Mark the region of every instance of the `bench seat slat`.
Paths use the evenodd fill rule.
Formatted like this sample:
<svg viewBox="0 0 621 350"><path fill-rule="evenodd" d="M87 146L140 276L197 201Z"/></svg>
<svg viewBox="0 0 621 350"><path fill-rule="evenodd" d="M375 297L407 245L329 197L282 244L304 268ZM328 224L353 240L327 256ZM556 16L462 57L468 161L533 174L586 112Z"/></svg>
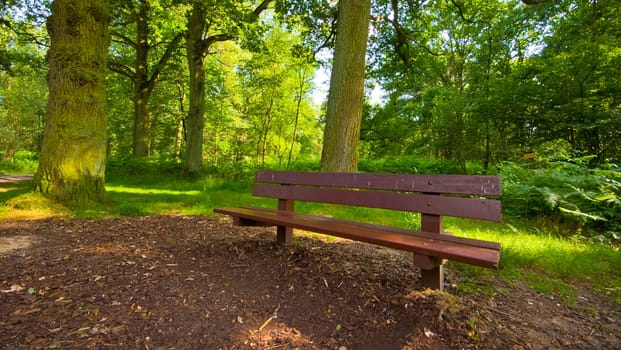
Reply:
<svg viewBox="0 0 621 350"><path fill-rule="evenodd" d="M469 245L497 250L500 250L500 243L469 238L454 236L451 234L444 234L440 235L436 233L421 231L415 231L388 226L359 222L337 219L329 217L300 213L297 215L302 215L313 220L332 222L337 221L351 224L357 227L362 226L368 227L375 230L393 232L402 234L418 236L419 237L437 240L449 241L465 245ZM241 208L263 211L274 211L286 214L289 212L283 211L278 211L274 209L261 207L249 206L245 206Z"/></svg>
<svg viewBox="0 0 621 350"><path fill-rule="evenodd" d="M498 176L439 175L409 174L381 174L359 173L327 173L258 171L254 180L258 183L265 183L299 185L352 188L360 188L378 190L405 191L416 192L462 194L490 196L497 196L501 194L500 180Z"/></svg>
<svg viewBox="0 0 621 350"><path fill-rule="evenodd" d="M309 201L395 210L401 210L436 215L443 215L497 221L501 221L501 205L500 200L457 197L450 197L413 193L370 191L361 190L355 191L344 189L291 186L279 186L260 184L255 184L253 192L253 196Z"/></svg>
<svg viewBox="0 0 621 350"><path fill-rule="evenodd" d="M353 222L324 217L319 217L287 211L282 211L274 209L241 207L243 208L215 208L215 212L241 218L301 229L340 237L412 252L425 255L439 257L483 267L498 268L500 246L482 246L478 244L462 244L470 239L436 235L436 238L428 238L433 233L422 233L418 236L416 231L408 234L396 229L367 224L361 224ZM454 238L463 241L458 243Z"/></svg>

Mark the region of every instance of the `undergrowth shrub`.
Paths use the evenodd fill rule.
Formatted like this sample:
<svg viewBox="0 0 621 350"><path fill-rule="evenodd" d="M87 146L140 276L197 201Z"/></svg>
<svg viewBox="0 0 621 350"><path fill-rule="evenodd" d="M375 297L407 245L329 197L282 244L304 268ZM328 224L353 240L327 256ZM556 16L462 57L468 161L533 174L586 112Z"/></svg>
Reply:
<svg viewBox="0 0 621 350"><path fill-rule="evenodd" d="M360 159L358 166L359 172L378 173L394 173L425 174L462 174L463 171L458 161L434 159L417 156L394 156L394 157L375 159ZM482 167L477 164L469 164L467 165L468 173L473 174L482 172Z"/></svg>
<svg viewBox="0 0 621 350"><path fill-rule="evenodd" d="M12 174L23 173L33 173L36 171L38 164L38 156L35 152L25 151L17 151L14 155L12 159L4 161L0 160L0 168L0 173L8 173ZM3 157L0 154L0 159Z"/></svg>
<svg viewBox="0 0 621 350"><path fill-rule="evenodd" d="M583 164L557 161L544 164L540 169L532 169L513 163L504 163L499 166L503 187L503 209L506 215L529 218L544 216L567 226L571 236L605 242L621 243L621 173L614 164L607 169L592 169Z"/></svg>

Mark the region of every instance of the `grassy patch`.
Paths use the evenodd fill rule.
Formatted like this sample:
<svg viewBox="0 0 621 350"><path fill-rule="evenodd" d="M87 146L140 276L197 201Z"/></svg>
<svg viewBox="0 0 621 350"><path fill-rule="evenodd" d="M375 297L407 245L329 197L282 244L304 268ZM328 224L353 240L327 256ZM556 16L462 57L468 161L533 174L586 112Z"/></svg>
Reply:
<svg viewBox="0 0 621 350"><path fill-rule="evenodd" d="M516 226L505 223L490 223L448 218L446 230L461 236L501 242L500 275L505 279L526 281L530 287L542 293L560 295L567 304L574 304L576 296L572 281L582 281L592 286L597 290L608 295L621 305L621 253L611 246L594 244L560 238L554 232L547 232L531 226L528 222L515 222ZM455 264L459 269L467 271L467 275L475 279L479 278L475 271L480 269L461 264Z"/></svg>
<svg viewBox="0 0 621 350"><path fill-rule="evenodd" d="M43 218L63 216L71 216L70 210L63 206L41 195L31 191L30 182L25 183L14 184L12 189L0 193L0 220L38 219ZM3 190L8 187L2 187Z"/></svg>

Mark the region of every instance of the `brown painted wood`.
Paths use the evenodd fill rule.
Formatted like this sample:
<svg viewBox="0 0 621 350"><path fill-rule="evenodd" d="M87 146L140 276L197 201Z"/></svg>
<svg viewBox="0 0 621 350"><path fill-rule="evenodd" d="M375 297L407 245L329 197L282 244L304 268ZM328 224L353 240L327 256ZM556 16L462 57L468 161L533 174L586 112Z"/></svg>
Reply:
<svg viewBox="0 0 621 350"><path fill-rule="evenodd" d="M447 259L484 267L498 268L500 244L443 234L442 216L454 216L496 221L501 221L501 205L499 200L491 198L501 195L500 180L495 176L367 174L353 173L261 172L257 172L253 193L256 196L278 199L278 209L250 207L234 208L216 208L215 212L232 216L235 223L251 225L263 223L277 226L277 241L286 244L292 243L293 228L311 231L412 252L414 253L414 264L421 268L421 281L426 287L443 290L443 261ZM393 210L417 212L422 214L421 222L422 232L298 213L294 213L294 202L298 200Z"/></svg>
<svg viewBox="0 0 621 350"><path fill-rule="evenodd" d="M414 265L421 267L421 283L431 289L444 290L444 260L431 256L414 253ZM421 230L439 235L443 234L443 220L442 216L438 215L423 213L421 216Z"/></svg>
<svg viewBox="0 0 621 350"><path fill-rule="evenodd" d="M285 172L259 171L256 175L255 182L262 183L302 185L332 187L359 188L363 189L416 192L461 194L487 196L501 196L501 188L499 176L442 175L399 174L338 173Z"/></svg>
<svg viewBox="0 0 621 350"><path fill-rule="evenodd" d="M277 243L281 244L290 245L293 241L293 228L289 226L277 225ZM289 199L279 198L278 201L278 209L282 211L287 211L291 212L294 211L294 201Z"/></svg>
<svg viewBox="0 0 621 350"><path fill-rule="evenodd" d="M501 205L499 200L487 199L442 196L425 194L379 191L352 190L346 189L322 188L294 186L280 186L256 184L252 193L256 196L327 203L406 211L437 215L443 215L497 221L501 221Z"/></svg>
<svg viewBox="0 0 621 350"><path fill-rule="evenodd" d="M418 236L412 233L408 234L386 231L382 229L370 227L370 225L360 225L354 222L323 217L320 221L314 216L286 211L263 209L258 210L253 208L217 208L213 210L218 213L281 225L340 237L406 251L410 251L424 255L433 256L489 268L497 268L499 260L499 250L487 248L474 245L465 245L446 240L440 234L434 239Z"/></svg>
<svg viewBox="0 0 621 350"><path fill-rule="evenodd" d="M415 231L393 227L367 223L336 219L328 217L309 214L302 214L307 218L318 221L324 221L327 225L335 220L348 223L362 227L366 227L372 230L383 231L400 234L409 235L414 235L422 238L433 239L438 239L438 234L436 233L421 231ZM495 250L500 250L500 243L455 236L450 233L443 233L440 238L444 241L448 241L462 245L468 245ZM246 208L251 210L273 212L275 209L261 207L245 206L241 208Z"/></svg>

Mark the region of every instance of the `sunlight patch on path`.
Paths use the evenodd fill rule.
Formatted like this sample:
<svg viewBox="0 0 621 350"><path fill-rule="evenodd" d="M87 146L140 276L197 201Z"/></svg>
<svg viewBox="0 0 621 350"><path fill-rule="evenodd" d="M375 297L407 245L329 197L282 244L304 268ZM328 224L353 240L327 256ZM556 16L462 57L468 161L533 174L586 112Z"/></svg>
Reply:
<svg viewBox="0 0 621 350"><path fill-rule="evenodd" d="M0 237L0 254L8 253L14 250L27 248L33 243L35 239L31 236L13 236L11 237Z"/></svg>

